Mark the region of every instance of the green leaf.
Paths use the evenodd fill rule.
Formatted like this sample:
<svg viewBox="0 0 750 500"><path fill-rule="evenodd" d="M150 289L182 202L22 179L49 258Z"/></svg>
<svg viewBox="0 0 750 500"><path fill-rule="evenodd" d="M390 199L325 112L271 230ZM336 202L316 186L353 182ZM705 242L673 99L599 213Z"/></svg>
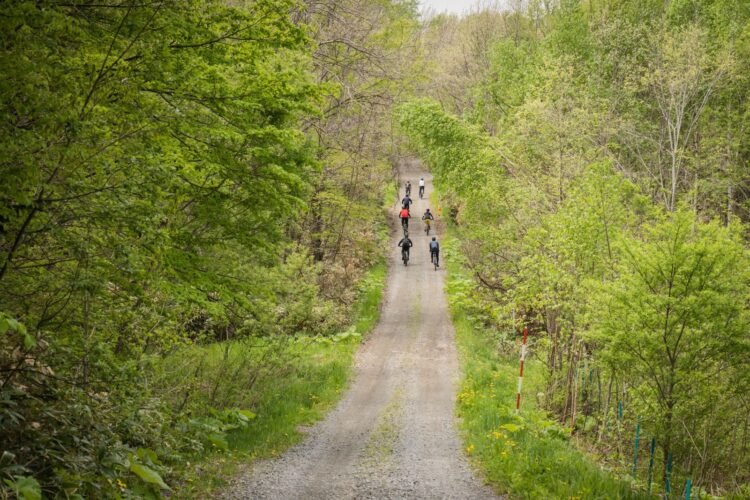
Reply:
<svg viewBox="0 0 750 500"><path fill-rule="evenodd" d="M138 448L136 452L136 456L142 461L152 464L158 464L159 460L156 452L150 449L146 448Z"/></svg>
<svg viewBox="0 0 750 500"><path fill-rule="evenodd" d="M215 433L207 436L208 441L218 448L224 450L228 450L228 443L224 434Z"/></svg>
<svg viewBox="0 0 750 500"><path fill-rule="evenodd" d="M2 316L0 319L0 334L8 333L6 332L11 331L15 331L25 335L27 331L24 325L13 318Z"/></svg>
<svg viewBox="0 0 750 500"><path fill-rule="evenodd" d="M26 500L41 500L42 496L41 488L37 480L32 477L22 476L15 476L13 481L6 479L5 482L14 492L19 498Z"/></svg>
<svg viewBox="0 0 750 500"><path fill-rule="evenodd" d="M255 418L256 418L256 414L249 410L237 410L237 414L244 418L246 420L251 420Z"/></svg>
<svg viewBox="0 0 750 500"><path fill-rule="evenodd" d="M23 333L23 340L24 346L27 350L31 349L36 346L37 342L35 338L27 333Z"/></svg>
<svg viewBox="0 0 750 500"><path fill-rule="evenodd" d="M144 465L135 463L131 464L130 471L137 475L141 479L146 483L158 485L160 488L170 490L169 486L166 484L158 473L152 469Z"/></svg>
<svg viewBox="0 0 750 500"><path fill-rule="evenodd" d="M522 429L522 426L515 424L511 423L507 423L502 425L501 424L500 428L508 431L508 432L513 433L517 432Z"/></svg>

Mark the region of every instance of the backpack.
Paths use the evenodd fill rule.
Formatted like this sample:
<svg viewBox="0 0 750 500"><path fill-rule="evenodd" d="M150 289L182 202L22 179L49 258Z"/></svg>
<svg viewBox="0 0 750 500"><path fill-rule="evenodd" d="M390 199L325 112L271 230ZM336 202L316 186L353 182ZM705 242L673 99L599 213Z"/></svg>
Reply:
<svg viewBox="0 0 750 500"><path fill-rule="evenodd" d="M431 252L434 252L439 250L439 245L437 241L430 241L429 246Z"/></svg>
<svg viewBox="0 0 750 500"><path fill-rule="evenodd" d="M403 218L408 218L409 216L409 212L407 208L403 208L400 213L400 217Z"/></svg>

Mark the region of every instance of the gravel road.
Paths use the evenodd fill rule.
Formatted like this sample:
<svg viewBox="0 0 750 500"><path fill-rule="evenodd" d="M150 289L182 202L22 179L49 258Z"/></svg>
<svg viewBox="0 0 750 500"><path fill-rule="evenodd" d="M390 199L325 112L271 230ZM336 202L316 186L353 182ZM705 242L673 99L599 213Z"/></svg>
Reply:
<svg viewBox="0 0 750 500"><path fill-rule="evenodd" d="M414 199L410 232L414 245L408 267L403 266L396 245L401 236L400 227L393 232L390 268L380 322L362 346L357 356L353 381L336 409L310 431L306 439L278 459L259 462L247 475L236 478L222 497L249 499L440 499L481 499L497 497L472 472L463 454L456 429L454 406L459 370L453 330L443 290L444 270L434 271L430 261L427 237L422 229L420 218L428 204L432 178L415 163L402 172L402 181L411 180ZM417 182L421 175L426 179L426 199L419 200ZM438 240L442 224L438 221Z"/></svg>

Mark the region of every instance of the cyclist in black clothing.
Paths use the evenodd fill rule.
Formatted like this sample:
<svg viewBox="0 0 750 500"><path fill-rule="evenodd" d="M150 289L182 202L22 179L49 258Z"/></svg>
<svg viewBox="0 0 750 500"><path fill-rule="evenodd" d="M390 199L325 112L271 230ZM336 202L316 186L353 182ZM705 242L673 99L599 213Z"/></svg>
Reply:
<svg viewBox="0 0 750 500"><path fill-rule="evenodd" d="M410 181L407 181L405 187L405 192L406 196L410 196L411 192L411 185Z"/></svg>
<svg viewBox="0 0 750 500"><path fill-rule="evenodd" d="M410 208L411 203L412 205L412 200L408 194L402 199L402 207L407 209L408 211Z"/></svg>
<svg viewBox="0 0 750 500"><path fill-rule="evenodd" d="M439 244L436 240L436 237L432 237L432 239L429 243L429 248L431 256L431 262L434 262L437 267L439 267Z"/></svg>
<svg viewBox="0 0 750 500"><path fill-rule="evenodd" d="M398 245L402 250L402 258L404 261L405 266L409 258L410 248L414 245L408 235L408 231L404 231L404 237L399 241Z"/></svg>

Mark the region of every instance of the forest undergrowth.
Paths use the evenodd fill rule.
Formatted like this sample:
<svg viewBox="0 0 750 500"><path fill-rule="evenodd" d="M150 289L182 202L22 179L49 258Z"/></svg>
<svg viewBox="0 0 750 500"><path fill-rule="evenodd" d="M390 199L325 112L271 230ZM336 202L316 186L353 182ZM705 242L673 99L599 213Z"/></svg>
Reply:
<svg viewBox="0 0 750 500"><path fill-rule="evenodd" d="M462 379L457 405L466 453L480 472L498 492L510 494L512 498L604 498L621 499L650 498L644 493L638 493L631 479L618 477L619 472L600 464L604 457L586 456L571 440L570 429L562 427L540 402L546 387L546 369L543 361L530 357L525 360L521 412L515 410L520 351L520 336L495 333L481 320L485 311L477 307L473 281L464 261L453 227L442 240L448 274L446 286L457 343L461 357Z"/></svg>
<svg viewBox="0 0 750 500"><path fill-rule="evenodd" d="M248 420L240 425L226 425L225 418L208 417L197 421L205 432L202 438L211 444L203 454L182 457L175 465L174 475L178 484L175 494L182 498L202 498L215 494L228 484L237 472L259 458L276 457L304 437L306 428L319 420L339 399L349 380L353 357L362 339L366 337L378 320L387 268L380 262L367 273L360 286L360 295L350 328L333 336L315 336L297 335L284 340L282 345L274 345L266 341L242 341L190 349L161 360L160 376L154 381L163 395L169 393L170 388L189 385L186 381L194 380L205 389L197 395L204 414L214 407L253 408ZM196 360L200 360L203 377L195 379ZM259 375L253 366L263 366L266 371Z"/></svg>

